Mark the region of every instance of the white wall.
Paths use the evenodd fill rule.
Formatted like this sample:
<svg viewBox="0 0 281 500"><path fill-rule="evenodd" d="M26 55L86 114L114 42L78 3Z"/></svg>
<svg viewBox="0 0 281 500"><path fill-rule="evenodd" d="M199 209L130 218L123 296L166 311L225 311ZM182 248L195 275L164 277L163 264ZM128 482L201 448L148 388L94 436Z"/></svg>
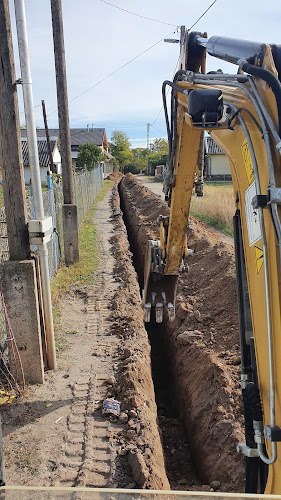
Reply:
<svg viewBox="0 0 281 500"><path fill-rule="evenodd" d="M210 160L210 171L209 175L211 176L226 175L231 175L230 167L228 159L226 155L222 154L211 154L213 155L208 155Z"/></svg>
<svg viewBox="0 0 281 500"><path fill-rule="evenodd" d="M47 176L48 168L46 167L40 167L40 174L41 182L43 183L47 183ZM30 168L28 167L24 167L24 176L25 184L29 184L31 179Z"/></svg>

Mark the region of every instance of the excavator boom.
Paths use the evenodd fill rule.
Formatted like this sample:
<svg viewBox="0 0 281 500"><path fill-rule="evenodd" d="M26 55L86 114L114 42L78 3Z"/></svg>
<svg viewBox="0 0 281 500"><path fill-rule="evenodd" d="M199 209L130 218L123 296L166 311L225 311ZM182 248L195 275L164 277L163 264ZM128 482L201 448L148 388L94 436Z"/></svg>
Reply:
<svg viewBox="0 0 281 500"><path fill-rule="evenodd" d="M172 82L166 81L163 86L163 96L167 86L171 86L171 113L169 121L166 104L164 100L170 152L165 173L164 185L165 197L170 206L170 217L159 217L159 242L150 242L147 254L144 293L145 320L149 321L155 307L157 322L163 319L166 310L170 320L174 320L176 289L178 276L185 268L184 260L189 254L186 234L192 191L194 186L201 195L201 177L202 138L207 130L227 156L230 164L236 208L234 219L242 362L242 388L245 411L247 418L246 443L240 443L237 449L247 457L246 491L253 493L260 491L272 494L281 494L281 275L280 269L281 255L281 166L280 162L281 142L281 88L279 79L280 71L280 50L278 46L218 37L207 38L206 33L187 33L182 29L180 67ZM205 52L240 66L237 74L223 74L220 70L205 75Z"/></svg>

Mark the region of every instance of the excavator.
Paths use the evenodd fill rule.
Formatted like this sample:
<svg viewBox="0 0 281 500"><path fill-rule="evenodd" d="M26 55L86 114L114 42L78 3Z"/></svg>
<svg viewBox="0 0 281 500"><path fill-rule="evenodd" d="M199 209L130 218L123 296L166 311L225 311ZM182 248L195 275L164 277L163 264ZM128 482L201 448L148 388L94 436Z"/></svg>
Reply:
<svg viewBox="0 0 281 500"><path fill-rule="evenodd" d="M237 450L245 456L246 493L281 494L281 263L281 73L281 46L216 36L208 37L207 33L189 32L181 26L179 68L172 81L165 80L162 90L169 146L169 152L164 179L165 198L170 207L170 215L158 217L159 241L148 241L145 262L143 300L145 321L149 322L154 315L156 322L173 321L176 315L175 303L178 278L185 268L186 259L192 252L188 249L187 228L191 198L195 183L197 194L202 195L202 144L207 131L227 156L230 164L236 210L233 220L240 327L241 361L241 380L245 421L245 443L238 443ZM237 66L233 74L225 74L220 70L206 73L206 54ZM166 99L166 90L171 87L171 106L169 114Z"/></svg>

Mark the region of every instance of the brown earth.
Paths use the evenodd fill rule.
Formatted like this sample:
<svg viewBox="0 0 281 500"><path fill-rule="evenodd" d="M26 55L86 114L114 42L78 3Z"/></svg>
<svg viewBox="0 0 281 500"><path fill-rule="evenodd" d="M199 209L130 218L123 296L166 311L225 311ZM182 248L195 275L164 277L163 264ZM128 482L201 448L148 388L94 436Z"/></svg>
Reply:
<svg viewBox="0 0 281 500"><path fill-rule="evenodd" d="M242 424L239 373L239 345L233 246L221 241L219 234L212 231L192 218L188 228L189 245L196 251L189 261L190 271L180 277L177 301L177 320L158 329L153 324L145 331L140 292L133 260L141 281L145 241L158 237L155 221L159 214L168 214L168 208L159 198L143 187L129 173L119 184L122 195L121 210L117 186L121 174L114 174L115 188L98 207L95 218L99 236L100 263L93 286L83 287L74 286L61 300L62 317L59 335L58 372L47 372L45 385L30 387L26 396L3 412L7 485L51 485L163 489L243 491L243 466L234 446L242 439ZM102 414L102 402L109 396L121 402L121 415L117 417ZM154 385L151 376L150 347L148 334L152 348ZM122 215L125 206L124 218L130 237L130 248Z"/></svg>
<svg viewBox="0 0 281 500"><path fill-rule="evenodd" d="M98 229L100 261L93 286L81 287L74 286L60 301L61 313L61 326L57 335L58 355L58 371L46 373L45 385L29 387L26 396L8 407L2 413L7 485L109 487L130 488L169 489L157 423L157 413L150 367L150 348L142 319L141 300L122 217L117 215L119 200L115 189L112 202L114 209L113 218L109 194L98 207L94 221ZM121 404L120 418L102 414L102 401L109 397L116 398Z"/></svg>
<svg viewBox="0 0 281 500"><path fill-rule="evenodd" d="M243 491L243 465L241 457L236 452L236 444L243 439L243 421L241 407L239 339L234 255L233 245L222 240L220 234L191 217L188 228L188 246L194 250L194 255L188 259L189 272L181 275L178 288L176 320L173 324L167 322L162 330L162 336L172 364L175 383L174 388L181 415L184 421L195 466L201 481L208 483L215 481L221 482L221 491ZM149 239L159 239L155 222L158 215L168 215L168 208L159 198L135 180L129 173L120 183L120 190L131 244L135 257L135 264L142 283L145 242Z"/></svg>

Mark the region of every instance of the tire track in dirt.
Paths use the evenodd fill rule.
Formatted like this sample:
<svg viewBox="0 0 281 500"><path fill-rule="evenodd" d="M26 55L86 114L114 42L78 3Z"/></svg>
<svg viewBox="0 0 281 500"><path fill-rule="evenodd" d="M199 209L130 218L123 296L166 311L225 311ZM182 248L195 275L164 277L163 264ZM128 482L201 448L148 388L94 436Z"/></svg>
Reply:
<svg viewBox="0 0 281 500"><path fill-rule="evenodd" d="M113 275L114 259L110 253L109 239L112 235L112 228L108 223L108 219L111 213L109 207L107 198L99 210L98 226L99 242L99 255L106 256L105 260L101 259L101 264L95 280L95 286L88 292L86 309L88 318L86 332L87 336L91 336L94 362L89 370L82 374L73 385L71 410L68 420L68 430L65 441L64 450L65 455L58 470L59 484L64 484L65 486L100 487L112 486L115 469L116 447L112 446L111 436L124 429L101 415L101 402L107 397L109 385L107 381L114 380L114 368L112 360L118 357L118 339L110 334L110 301L118 287Z"/></svg>

